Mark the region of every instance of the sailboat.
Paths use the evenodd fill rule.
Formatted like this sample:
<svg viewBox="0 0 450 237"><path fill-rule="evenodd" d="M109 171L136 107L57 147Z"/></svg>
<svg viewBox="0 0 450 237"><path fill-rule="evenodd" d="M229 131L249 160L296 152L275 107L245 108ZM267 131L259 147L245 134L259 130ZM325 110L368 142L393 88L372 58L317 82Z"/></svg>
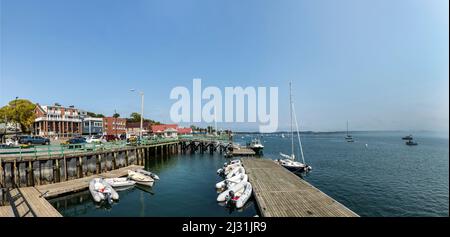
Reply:
<svg viewBox="0 0 450 237"><path fill-rule="evenodd" d="M291 131L291 155L284 154L280 152L280 156L284 158L285 159L278 159L274 162L276 162L285 168L291 171L292 172L307 172L311 170L312 170L312 166L306 165L304 158L303 151L298 125L297 118L295 113L295 109L293 105L292 99L292 95L291 82L289 83L290 93L290 109ZM294 139L293 124L292 115L294 115L296 125L298 141L299 143L300 152L302 159L303 163L296 161L294 150Z"/></svg>
<svg viewBox="0 0 450 237"><path fill-rule="evenodd" d="M353 137L352 136L348 134L348 119L347 121L347 126L346 137L345 138L347 142L354 142Z"/></svg>

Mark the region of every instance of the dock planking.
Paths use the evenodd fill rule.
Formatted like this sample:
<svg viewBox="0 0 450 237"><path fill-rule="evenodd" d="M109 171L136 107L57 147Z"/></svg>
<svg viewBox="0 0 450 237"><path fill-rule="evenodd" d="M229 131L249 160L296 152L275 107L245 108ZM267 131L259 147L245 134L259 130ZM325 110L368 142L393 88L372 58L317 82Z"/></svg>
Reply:
<svg viewBox="0 0 450 237"><path fill-rule="evenodd" d="M242 160L244 166L249 177L249 180L252 184L254 195L262 216L267 217L357 217L358 215L310 184L271 160L265 159L246 158Z"/></svg>
<svg viewBox="0 0 450 237"><path fill-rule="evenodd" d="M234 156L254 156L256 154L255 151L249 148L241 148L237 149L233 149L231 154Z"/></svg>
<svg viewBox="0 0 450 237"><path fill-rule="evenodd" d="M131 165L130 166L124 167L104 173L85 177L64 182L56 183L33 187L16 188L11 190L10 193L14 201L13 203L19 217L61 217L61 214L45 199L62 195L87 189L89 185L90 180L97 177L108 178L112 178L125 176L128 174L128 170L134 170L143 168L143 166ZM11 206L0 206L0 217L12 217L16 216Z"/></svg>

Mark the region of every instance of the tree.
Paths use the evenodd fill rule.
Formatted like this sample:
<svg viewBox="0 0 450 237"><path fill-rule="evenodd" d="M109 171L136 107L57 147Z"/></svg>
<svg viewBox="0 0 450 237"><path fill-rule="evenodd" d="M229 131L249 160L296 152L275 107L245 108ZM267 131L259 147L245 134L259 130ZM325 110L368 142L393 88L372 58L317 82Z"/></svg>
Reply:
<svg viewBox="0 0 450 237"><path fill-rule="evenodd" d="M113 116L115 118L119 118L120 116L120 114L118 113L114 113Z"/></svg>
<svg viewBox="0 0 450 237"><path fill-rule="evenodd" d="M0 118L4 119L5 117L8 122L12 122L17 123L20 127L22 132L29 132L32 125L33 125L35 117L35 112L34 112L36 105L28 100L24 99L18 99L10 101L6 106L0 108Z"/></svg>
<svg viewBox="0 0 450 237"><path fill-rule="evenodd" d="M130 116L130 121L133 122L140 122L141 118L141 115L139 113L135 112L133 112Z"/></svg>

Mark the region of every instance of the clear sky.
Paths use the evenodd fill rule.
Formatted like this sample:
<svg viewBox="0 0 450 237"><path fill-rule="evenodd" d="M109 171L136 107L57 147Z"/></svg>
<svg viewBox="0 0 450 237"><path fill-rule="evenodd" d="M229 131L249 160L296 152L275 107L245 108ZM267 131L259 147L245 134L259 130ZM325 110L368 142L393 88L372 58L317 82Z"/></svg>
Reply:
<svg viewBox="0 0 450 237"><path fill-rule="evenodd" d="M56 0L0 0L1 14L1 38L0 106L18 96L43 104L61 103L111 116L115 108L123 117L140 110L139 96L128 91L131 87L145 92L145 116L169 123L169 109L174 101L169 99L170 90L176 86L192 87L192 78L202 78L204 86L279 86L280 104L279 112L280 129L288 128L288 82L292 80L297 113L303 130L326 131L345 130L346 119L350 121L350 130L431 130L448 131L449 123L449 2L445 0L338 0L283 0L279 1L247 0L243 1L177 0L135 0L131 1L95 0L60 1ZM256 128L256 124L219 124L219 127L229 127L239 130L251 130Z"/></svg>

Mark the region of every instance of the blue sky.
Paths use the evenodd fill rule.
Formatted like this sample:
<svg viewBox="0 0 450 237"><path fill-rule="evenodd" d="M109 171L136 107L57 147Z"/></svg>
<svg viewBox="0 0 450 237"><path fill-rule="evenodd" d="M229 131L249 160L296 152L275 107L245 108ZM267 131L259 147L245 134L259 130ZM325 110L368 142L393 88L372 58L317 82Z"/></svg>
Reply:
<svg viewBox="0 0 450 237"><path fill-rule="evenodd" d="M32 1L16 0L0 0L1 18L0 106L17 96L44 104L61 103L108 115L117 110L123 117L140 109L138 95L129 92L130 87L145 91L145 116L169 123L169 109L174 101L169 99L170 90L176 86L192 87L192 78L202 78L204 86L279 86L279 129L288 128L288 82L292 80L297 113L303 129L318 131L344 130L348 119L352 130L429 130L448 131L449 117L449 47L449 8L447 0L385 0L375 1L355 0L329 1L321 0L264 1L258 0L234 1L207 1L136 0L132 1L96 0L63 1L51 0ZM218 124L238 130L255 130L258 124Z"/></svg>

